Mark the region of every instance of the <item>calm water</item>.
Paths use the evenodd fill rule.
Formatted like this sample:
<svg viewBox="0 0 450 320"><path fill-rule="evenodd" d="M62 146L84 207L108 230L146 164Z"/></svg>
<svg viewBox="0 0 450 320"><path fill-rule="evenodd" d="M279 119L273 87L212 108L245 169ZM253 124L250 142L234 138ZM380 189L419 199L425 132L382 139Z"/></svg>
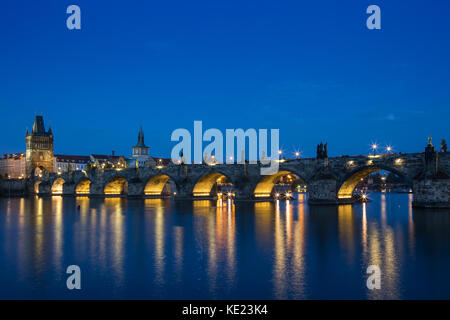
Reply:
<svg viewBox="0 0 450 320"><path fill-rule="evenodd" d="M169 200L149 200L66 198L28 198L0 199L0 298L114 298L187 299L345 299L450 298L450 212L413 210L411 206L411 194L371 194L372 203L332 207L308 207L302 194L297 201L274 203L240 203L236 205L206 201L176 202ZM66 287L66 267L72 264L80 265L82 275L82 290L69 291ZM366 267L372 264L379 265L382 271L381 290L371 291L366 288Z"/></svg>

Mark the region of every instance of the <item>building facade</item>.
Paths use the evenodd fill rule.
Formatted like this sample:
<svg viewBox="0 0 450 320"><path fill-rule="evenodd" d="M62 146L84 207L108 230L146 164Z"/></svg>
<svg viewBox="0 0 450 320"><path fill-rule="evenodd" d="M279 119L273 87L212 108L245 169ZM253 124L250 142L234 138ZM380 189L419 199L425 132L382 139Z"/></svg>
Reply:
<svg viewBox="0 0 450 320"><path fill-rule="evenodd" d="M122 169L127 168L127 164L126 160L124 156L116 156L113 150L112 155L102 155L94 154L90 155L90 161L89 161L94 167L104 169Z"/></svg>
<svg viewBox="0 0 450 320"><path fill-rule="evenodd" d="M60 173L65 172L72 170L73 171L86 170L87 166L90 161L90 156L65 155L54 155L54 167L55 171Z"/></svg>
<svg viewBox="0 0 450 320"><path fill-rule="evenodd" d="M51 128L49 127L48 131L45 130L44 121L42 116L36 116L31 133L26 132L26 145L25 174L28 177L34 174L45 172L54 172L54 151L53 134Z"/></svg>
<svg viewBox="0 0 450 320"><path fill-rule="evenodd" d="M2 178L9 179L19 179L24 178L26 173L25 169L26 157L24 153L17 153L13 154L4 154L0 161L0 174Z"/></svg>

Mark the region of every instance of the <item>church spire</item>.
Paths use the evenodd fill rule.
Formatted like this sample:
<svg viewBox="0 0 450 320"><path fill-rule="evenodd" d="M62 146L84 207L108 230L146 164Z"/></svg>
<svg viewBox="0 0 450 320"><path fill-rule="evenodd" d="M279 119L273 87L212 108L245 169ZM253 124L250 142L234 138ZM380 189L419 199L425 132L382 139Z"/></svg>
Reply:
<svg viewBox="0 0 450 320"><path fill-rule="evenodd" d="M144 138L144 133L141 125L138 135L138 141L136 146L141 147L145 147Z"/></svg>
<svg viewBox="0 0 450 320"><path fill-rule="evenodd" d="M144 140L144 134L143 129L141 124L140 129L138 135L138 140L137 144L133 147L133 157L138 157L140 158L139 162L139 166L142 166L143 164L142 160L143 158L147 159L148 157L148 150L149 148L145 145Z"/></svg>
<svg viewBox="0 0 450 320"><path fill-rule="evenodd" d="M138 144L140 145L144 145L144 133L142 128L142 124L140 127L140 130L138 140Z"/></svg>

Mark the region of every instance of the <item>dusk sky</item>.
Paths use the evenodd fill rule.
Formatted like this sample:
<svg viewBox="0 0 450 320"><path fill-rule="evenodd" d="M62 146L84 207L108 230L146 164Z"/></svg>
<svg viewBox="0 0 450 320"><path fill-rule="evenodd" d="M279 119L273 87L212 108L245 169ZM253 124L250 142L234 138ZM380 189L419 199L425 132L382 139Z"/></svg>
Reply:
<svg viewBox="0 0 450 320"><path fill-rule="evenodd" d="M168 1L48 1L8 0L0 4L0 102L2 116L0 153L25 152L25 129L31 129L35 115L43 113L46 126L50 123L55 137L55 153L84 155L117 152L131 157L131 148L137 141L139 126L143 125L146 142L153 156L168 156L175 143L170 141L171 132L179 127L193 131L193 120L202 120L204 129L280 128L280 145L288 157L298 148L308 157L314 156L317 143L328 141L329 156L369 153L369 143L390 144L399 152L422 152L430 134L435 145L439 145L442 138L450 139L450 36L450 1L297 1L234 0ZM382 30L366 29L366 8L372 3L381 7ZM71 3L81 7L82 30L66 29L66 9Z"/></svg>

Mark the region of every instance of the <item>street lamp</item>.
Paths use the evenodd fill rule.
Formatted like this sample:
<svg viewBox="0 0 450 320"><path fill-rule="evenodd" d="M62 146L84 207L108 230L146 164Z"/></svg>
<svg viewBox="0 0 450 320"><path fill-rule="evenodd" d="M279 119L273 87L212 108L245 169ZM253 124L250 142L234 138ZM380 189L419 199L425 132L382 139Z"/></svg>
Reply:
<svg viewBox="0 0 450 320"><path fill-rule="evenodd" d="M388 145L386 148L387 153L391 153L392 151L392 147Z"/></svg>
<svg viewBox="0 0 450 320"><path fill-rule="evenodd" d="M376 149L377 151L378 145L375 143L374 142L371 146L372 151L373 149L373 153L375 156L376 152Z"/></svg>

